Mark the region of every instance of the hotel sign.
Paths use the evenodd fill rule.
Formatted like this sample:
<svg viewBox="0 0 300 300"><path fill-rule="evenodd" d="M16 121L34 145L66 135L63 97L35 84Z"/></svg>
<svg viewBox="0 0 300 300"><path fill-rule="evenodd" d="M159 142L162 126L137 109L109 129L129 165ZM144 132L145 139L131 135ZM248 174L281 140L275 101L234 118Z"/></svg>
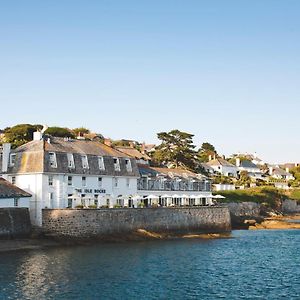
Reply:
<svg viewBox="0 0 300 300"><path fill-rule="evenodd" d="M86 194L90 193L101 194L105 194L106 192L106 190L104 189L75 189L76 192L81 193L86 193Z"/></svg>

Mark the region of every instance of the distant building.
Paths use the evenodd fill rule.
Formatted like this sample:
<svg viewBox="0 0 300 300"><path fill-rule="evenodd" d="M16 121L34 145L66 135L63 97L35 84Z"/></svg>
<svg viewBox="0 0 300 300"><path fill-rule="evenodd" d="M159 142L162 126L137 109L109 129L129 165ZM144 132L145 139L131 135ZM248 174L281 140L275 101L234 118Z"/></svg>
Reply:
<svg viewBox="0 0 300 300"><path fill-rule="evenodd" d="M152 160L151 159L144 151L142 153L142 150L140 151L132 146L118 146L114 148L130 157L135 158L137 163L140 164L150 164L148 163Z"/></svg>
<svg viewBox="0 0 300 300"><path fill-rule="evenodd" d="M217 173L219 173L225 176L236 177L237 177L237 171L238 171L237 167L229 162L222 158L215 158L217 159L213 159L206 163L202 165L207 172L210 173L211 173L211 169L212 170Z"/></svg>
<svg viewBox="0 0 300 300"><path fill-rule="evenodd" d="M285 181L293 180L295 179L293 175L290 173L282 169L277 166L269 166L269 175L274 178L278 179L287 180Z"/></svg>
<svg viewBox="0 0 300 300"><path fill-rule="evenodd" d="M236 166L239 172L246 171L251 178L256 179L263 179L263 174L264 174L258 166L251 161L249 160L241 160L240 158L236 158Z"/></svg>
<svg viewBox="0 0 300 300"><path fill-rule="evenodd" d="M213 184L213 190L216 191L222 191L235 190L236 188L234 184Z"/></svg>
<svg viewBox="0 0 300 300"><path fill-rule="evenodd" d="M1 177L0 178L0 208L13 207L22 207L29 208L29 203L31 195L31 194L19 188L13 184Z"/></svg>

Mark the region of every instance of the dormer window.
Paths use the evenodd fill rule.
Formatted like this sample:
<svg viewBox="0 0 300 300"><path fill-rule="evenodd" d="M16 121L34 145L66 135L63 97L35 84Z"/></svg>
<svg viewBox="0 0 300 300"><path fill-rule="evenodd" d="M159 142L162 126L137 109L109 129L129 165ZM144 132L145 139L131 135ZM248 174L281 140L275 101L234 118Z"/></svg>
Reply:
<svg viewBox="0 0 300 300"><path fill-rule="evenodd" d="M89 167L88 163L88 159L86 155L82 155L81 157L82 161L82 165L83 169L88 169Z"/></svg>
<svg viewBox="0 0 300 300"><path fill-rule="evenodd" d="M50 167L55 168L57 168L57 166L56 153L52 152L49 152L49 159Z"/></svg>
<svg viewBox="0 0 300 300"><path fill-rule="evenodd" d="M125 163L127 172L132 172L132 168L130 159L125 159Z"/></svg>
<svg viewBox="0 0 300 300"><path fill-rule="evenodd" d="M10 154L10 161L9 162L10 166L14 166L15 165L16 155L17 154Z"/></svg>
<svg viewBox="0 0 300 300"><path fill-rule="evenodd" d="M69 153L67 153L68 164L68 168L75 168L75 166L73 154Z"/></svg>
<svg viewBox="0 0 300 300"><path fill-rule="evenodd" d="M114 170L116 171L120 171L120 163L118 158L113 158L114 164Z"/></svg>
<svg viewBox="0 0 300 300"><path fill-rule="evenodd" d="M98 156L98 161L99 169L101 170L105 170L104 159L102 156Z"/></svg>

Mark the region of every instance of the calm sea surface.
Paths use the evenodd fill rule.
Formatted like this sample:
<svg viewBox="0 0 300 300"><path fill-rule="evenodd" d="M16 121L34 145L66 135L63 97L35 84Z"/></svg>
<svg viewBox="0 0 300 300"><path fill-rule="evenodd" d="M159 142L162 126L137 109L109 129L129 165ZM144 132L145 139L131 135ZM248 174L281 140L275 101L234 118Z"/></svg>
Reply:
<svg viewBox="0 0 300 300"><path fill-rule="evenodd" d="M0 254L0 299L300 299L300 230L234 231L232 239L205 240L186 240L142 242L54 248L43 250L35 250Z"/></svg>

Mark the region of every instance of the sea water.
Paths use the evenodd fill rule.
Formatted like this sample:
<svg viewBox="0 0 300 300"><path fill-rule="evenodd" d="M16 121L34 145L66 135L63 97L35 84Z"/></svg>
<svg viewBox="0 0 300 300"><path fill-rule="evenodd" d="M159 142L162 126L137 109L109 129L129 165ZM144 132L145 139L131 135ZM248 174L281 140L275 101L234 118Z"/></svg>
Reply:
<svg viewBox="0 0 300 300"><path fill-rule="evenodd" d="M19 251L7 253L0 253L0 299L300 299L300 230L261 230L257 231L233 231L232 238L207 240L193 239L183 239L163 241L131 242L61 247L38 250Z"/></svg>

